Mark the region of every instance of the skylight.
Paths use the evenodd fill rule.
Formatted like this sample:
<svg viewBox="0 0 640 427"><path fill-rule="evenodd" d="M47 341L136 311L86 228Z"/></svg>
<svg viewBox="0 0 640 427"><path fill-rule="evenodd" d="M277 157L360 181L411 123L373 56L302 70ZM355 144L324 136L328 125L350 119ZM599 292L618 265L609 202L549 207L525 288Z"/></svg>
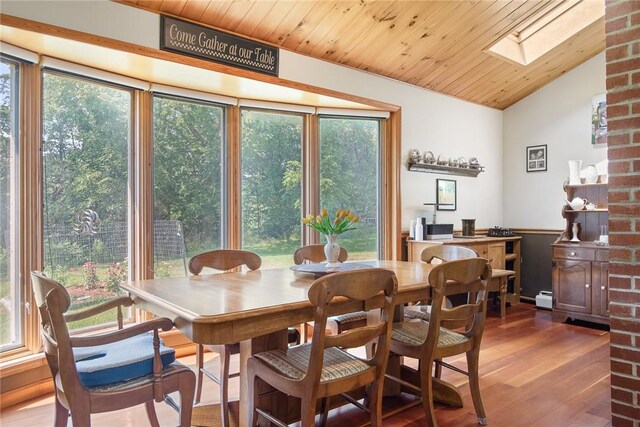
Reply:
<svg viewBox="0 0 640 427"><path fill-rule="evenodd" d="M604 16L604 2L592 0L568 0L559 2L552 2L539 10L524 21L509 34L490 47L487 51L492 54L512 62L522 65L528 65Z"/></svg>

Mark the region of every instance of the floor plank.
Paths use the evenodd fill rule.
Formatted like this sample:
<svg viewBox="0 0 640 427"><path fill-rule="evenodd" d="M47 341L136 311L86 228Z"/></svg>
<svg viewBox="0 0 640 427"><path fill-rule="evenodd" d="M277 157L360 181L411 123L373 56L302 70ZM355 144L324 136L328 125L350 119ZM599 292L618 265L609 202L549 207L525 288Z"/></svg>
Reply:
<svg viewBox="0 0 640 427"><path fill-rule="evenodd" d="M609 333L600 329L551 322L551 313L526 304L508 307L506 319L501 319L494 310L489 313L480 356L480 385L486 412L491 426L525 426L548 427L559 426L602 427L611 425L610 398ZM36 426L53 425L53 397L47 396L5 409L0 415L0 425L5 426ZM440 426L477 427L477 421L471 400L466 376L444 369L443 378L459 387L465 404L464 408L453 408L437 405L437 416ZM141 406L112 413L92 415L93 427L132 426L146 425L145 409ZM386 418L383 425L391 427L423 426L425 422L421 406L417 405ZM348 406L332 411L328 426L358 426L367 424L367 416L357 409ZM165 405L156 405L162 426L171 426L177 423L177 414ZM205 381L203 403L217 403L218 387L212 381ZM447 361L457 366L465 367L464 357L454 357ZM230 397L235 398L238 393L237 381L231 381ZM181 358L183 363L193 368L195 361L193 357ZM392 408L401 402L388 401L385 406ZM233 358L231 370L237 369L237 359ZM217 359L209 354L210 363L215 364ZM416 364L408 359L407 364Z"/></svg>

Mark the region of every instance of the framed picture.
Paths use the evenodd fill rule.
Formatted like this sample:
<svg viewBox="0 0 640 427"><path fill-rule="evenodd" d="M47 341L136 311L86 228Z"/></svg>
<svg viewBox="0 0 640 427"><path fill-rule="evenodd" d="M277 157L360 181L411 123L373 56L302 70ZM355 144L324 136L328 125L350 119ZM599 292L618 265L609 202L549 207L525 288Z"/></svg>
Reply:
<svg viewBox="0 0 640 427"><path fill-rule="evenodd" d="M436 198L436 210L456 211L457 207L456 182L455 180L441 179L436 180L437 185Z"/></svg>
<svg viewBox="0 0 640 427"><path fill-rule="evenodd" d="M547 145L539 145L537 146L530 146L526 147L527 172L547 171Z"/></svg>
<svg viewBox="0 0 640 427"><path fill-rule="evenodd" d="M592 144L606 144L607 140L607 113L606 94L601 94L594 97L592 101Z"/></svg>

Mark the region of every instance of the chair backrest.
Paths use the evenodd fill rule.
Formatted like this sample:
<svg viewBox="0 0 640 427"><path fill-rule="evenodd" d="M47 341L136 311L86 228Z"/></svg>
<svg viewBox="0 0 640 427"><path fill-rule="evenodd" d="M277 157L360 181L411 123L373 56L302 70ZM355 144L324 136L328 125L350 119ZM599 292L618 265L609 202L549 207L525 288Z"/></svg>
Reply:
<svg viewBox="0 0 640 427"><path fill-rule="evenodd" d="M79 392L82 388L77 372L68 327L64 317L71 304L71 298L65 287L61 284L45 276L42 272L32 271L31 276L32 287L40 315L41 321L41 333L44 351L53 377L59 372L65 394L73 389Z"/></svg>
<svg viewBox="0 0 640 427"><path fill-rule="evenodd" d="M388 270L377 268L343 272L327 275L316 280L311 286L308 292L309 299L315 308L314 329L311 346L308 371L303 381L308 381L310 386L319 383L322 369L324 349L331 347L355 348L366 344L376 339L375 353L369 361L370 365L376 367L378 373L383 376L389 350L397 284L396 274ZM326 336L325 332L329 306L332 300L336 297L346 299L346 303L353 303L354 311L359 311L371 307L375 300L385 298L380 320L377 324L354 328L336 335Z"/></svg>
<svg viewBox="0 0 640 427"><path fill-rule="evenodd" d="M223 271L230 270L240 266L245 265L251 270L259 269L261 265L261 259L259 255L249 251L239 250L222 249L220 250L214 250L206 252L193 256L190 260L188 266L190 272L195 275L199 275L205 267Z"/></svg>
<svg viewBox="0 0 640 427"><path fill-rule="evenodd" d="M478 254L472 249L464 246L439 244L427 247L421 252L421 261L429 263L438 264L444 262L478 257ZM439 260L439 262L434 262L434 260Z"/></svg>
<svg viewBox="0 0 640 427"><path fill-rule="evenodd" d="M326 261L326 257L324 251L324 245L320 244L315 244L313 245L309 245L298 248L294 253L294 264L299 265L306 261L312 263L318 263ZM340 252L338 257L338 261L345 262L348 258L348 253L345 249L341 247Z"/></svg>
<svg viewBox="0 0 640 427"><path fill-rule="evenodd" d="M465 328L461 333L470 339L478 340L478 346L484 328L487 300L487 285L491 275L491 268L489 262L483 258L472 258L468 259L447 262L435 267L429 274L429 283L432 295L432 306L430 316L427 344L434 348L437 344L441 326L450 327L454 325ZM458 294L467 294L467 303L462 305L451 308L442 307L444 297Z"/></svg>

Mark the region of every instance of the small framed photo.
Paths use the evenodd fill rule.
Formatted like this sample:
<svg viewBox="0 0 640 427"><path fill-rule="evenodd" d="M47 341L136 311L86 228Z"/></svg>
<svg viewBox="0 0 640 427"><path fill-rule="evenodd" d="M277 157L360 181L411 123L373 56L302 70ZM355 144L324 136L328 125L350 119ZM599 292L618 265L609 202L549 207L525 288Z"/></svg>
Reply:
<svg viewBox="0 0 640 427"><path fill-rule="evenodd" d="M536 146L530 146L526 147L526 152L527 172L547 171L547 145L538 145Z"/></svg>
<svg viewBox="0 0 640 427"><path fill-rule="evenodd" d="M457 208L456 181L447 179L436 179L437 186L436 197L436 209L443 211L455 211Z"/></svg>

